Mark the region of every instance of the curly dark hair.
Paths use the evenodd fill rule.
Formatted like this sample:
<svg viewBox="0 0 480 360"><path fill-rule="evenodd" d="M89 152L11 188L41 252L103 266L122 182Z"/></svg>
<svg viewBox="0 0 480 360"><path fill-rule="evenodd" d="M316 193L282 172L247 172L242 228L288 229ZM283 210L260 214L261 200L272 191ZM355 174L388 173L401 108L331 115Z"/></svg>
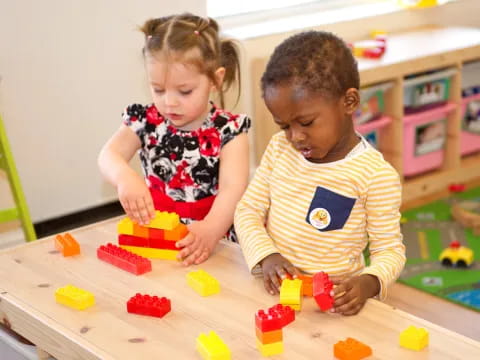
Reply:
<svg viewBox="0 0 480 360"><path fill-rule="evenodd" d="M260 80L263 93L268 87L287 84L300 86L329 98L341 98L349 88L359 89L359 75L357 63L350 49L344 41L332 33L320 31L308 31L291 36L276 47Z"/></svg>

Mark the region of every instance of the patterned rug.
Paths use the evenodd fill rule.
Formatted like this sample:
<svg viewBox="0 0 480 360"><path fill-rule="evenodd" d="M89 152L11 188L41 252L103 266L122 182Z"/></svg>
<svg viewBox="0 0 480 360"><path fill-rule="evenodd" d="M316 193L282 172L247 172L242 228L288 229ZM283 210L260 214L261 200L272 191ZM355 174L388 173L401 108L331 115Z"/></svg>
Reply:
<svg viewBox="0 0 480 360"><path fill-rule="evenodd" d="M480 312L480 236L475 236L471 229L467 229L455 221L450 214L452 204L456 203L473 202L478 202L480 209L480 188L476 188L402 213L402 230L407 251L407 264L398 281L413 287ZM467 267L455 266L443 266L439 259L443 250L449 247L450 242L457 240L461 245L474 251L474 261Z"/></svg>

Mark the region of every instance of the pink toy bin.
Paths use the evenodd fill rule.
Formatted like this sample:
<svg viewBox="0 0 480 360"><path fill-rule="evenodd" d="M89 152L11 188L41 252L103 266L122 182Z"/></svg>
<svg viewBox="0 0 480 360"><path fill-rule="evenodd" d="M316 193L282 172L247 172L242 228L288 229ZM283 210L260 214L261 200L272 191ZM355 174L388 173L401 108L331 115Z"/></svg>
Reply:
<svg viewBox="0 0 480 360"><path fill-rule="evenodd" d="M364 124L355 126L356 130L365 137L365 138L374 148L378 149L378 145L379 139L382 135L382 129L388 125L391 121L391 118L387 116L383 116L378 119L368 122Z"/></svg>
<svg viewBox="0 0 480 360"><path fill-rule="evenodd" d="M404 176L413 176L425 172L436 169L441 167L444 156L444 148L446 136L446 124L448 114L456 109L457 105L452 103L448 103L443 106L413 114L404 117Z"/></svg>
<svg viewBox="0 0 480 360"><path fill-rule="evenodd" d="M480 151L480 93L463 98L462 103L462 120L461 145L461 154L462 156L471 154Z"/></svg>

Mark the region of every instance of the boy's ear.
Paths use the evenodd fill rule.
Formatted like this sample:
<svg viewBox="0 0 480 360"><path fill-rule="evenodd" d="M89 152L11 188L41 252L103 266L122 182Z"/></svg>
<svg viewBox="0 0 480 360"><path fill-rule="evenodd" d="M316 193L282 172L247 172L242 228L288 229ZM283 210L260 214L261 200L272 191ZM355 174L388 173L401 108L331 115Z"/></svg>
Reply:
<svg viewBox="0 0 480 360"><path fill-rule="evenodd" d="M352 115L359 105L360 101L360 94L358 89L354 88L349 88L346 92L345 96L344 97L344 104L345 110L348 115Z"/></svg>
<svg viewBox="0 0 480 360"><path fill-rule="evenodd" d="M216 86L221 87L222 84L224 79L226 70L225 67L220 67L218 68L217 68L214 74L216 81L216 83L217 85L214 84L212 90L218 90Z"/></svg>

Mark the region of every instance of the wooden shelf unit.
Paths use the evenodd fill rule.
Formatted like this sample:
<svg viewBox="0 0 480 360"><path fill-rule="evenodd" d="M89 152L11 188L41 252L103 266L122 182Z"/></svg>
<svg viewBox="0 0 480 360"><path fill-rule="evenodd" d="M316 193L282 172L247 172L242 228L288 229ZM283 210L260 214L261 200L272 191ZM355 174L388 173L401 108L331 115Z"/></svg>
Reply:
<svg viewBox="0 0 480 360"><path fill-rule="evenodd" d="M461 70L465 62L480 60L480 29L473 28L453 27L444 28L433 26L393 35L388 37L387 52L381 60L371 60L359 59L358 62L362 87L385 82L392 82L394 86L385 92L385 114L391 117L392 121L383 132L378 146L387 160L397 169L403 180L403 201L407 202L443 190L452 182L467 182L480 177L480 152L462 159L460 152L461 118ZM458 71L451 77L450 96L449 101L457 105L456 110L449 114L447 122L447 132L444 161L440 169L408 178L403 177L404 125L404 78L408 75L454 67ZM258 164L271 136L279 130L273 121L263 102L259 86L268 58L255 58L251 64L253 89L255 152Z"/></svg>

